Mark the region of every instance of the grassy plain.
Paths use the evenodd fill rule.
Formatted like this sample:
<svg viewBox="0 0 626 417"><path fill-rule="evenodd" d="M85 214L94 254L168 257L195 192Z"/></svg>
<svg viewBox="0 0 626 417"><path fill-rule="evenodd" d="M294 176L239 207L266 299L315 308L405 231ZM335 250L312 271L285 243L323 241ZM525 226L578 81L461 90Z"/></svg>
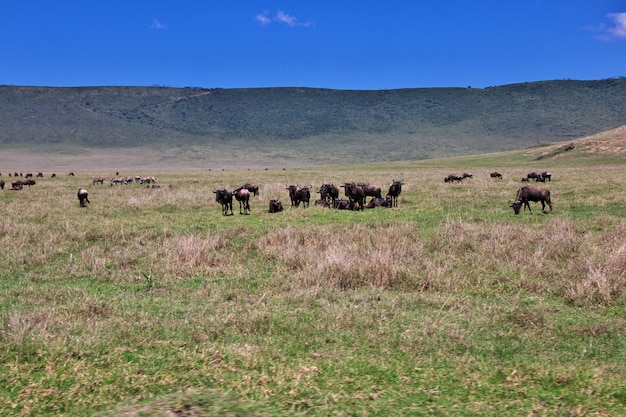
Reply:
<svg viewBox="0 0 626 417"><path fill-rule="evenodd" d="M295 169L120 172L124 175L156 175L162 188L149 189L137 184L122 186L91 186L94 176L112 177L114 173L88 170L37 179L37 185L20 191L1 191L0 262L0 416L115 416L308 415L610 416L626 414L626 182L624 156L584 155L580 146L574 159L533 160L543 149L490 156L389 164ZM322 182L365 181L387 187L395 177L405 181L398 208L348 212L319 208L289 208L286 183L319 186ZM516 217L508 206L527 171L550 169L554 214L542 214L538 205ZM252 215L223 217L211 191L222 186L231 188L251 181L260 185L260 195L251 199ZM457 185L442 182L447 173L471 171L475 177ZM89 189L90 206L81 210L75 192L80 185ZM267 201L279 197L287 207L283 213L267 214ZM504 175L502 182L488 177L493 169Z"/></svg>

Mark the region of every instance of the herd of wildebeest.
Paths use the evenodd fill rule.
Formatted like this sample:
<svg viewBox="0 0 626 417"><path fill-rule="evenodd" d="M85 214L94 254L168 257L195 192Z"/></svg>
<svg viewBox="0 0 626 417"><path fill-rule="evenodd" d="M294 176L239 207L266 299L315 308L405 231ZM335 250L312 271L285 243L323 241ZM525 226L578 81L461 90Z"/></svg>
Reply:
<svg viewBox="0 0 626 417"><path fill-rule="evenodd" d="M403 180L393 179L384 198L381 187L372 184L359 182L345 182L337 186L332 183L324 183L316 191L320 196L314 203L323 207L341 210L360 210L381 207L389 208L398 206L398 198L402 190ZM214 190L215 201L220 204L224 216L233 215L233 198L240 204L240 214L246 215L250 213L250 195L257 196L260 188L254 184L247 183L231 191L225 188ZM541 187L523 186L518 189L514 202L510 205L515 214L519 214L521 209L532 211L528 202L540 202L544 213L546 203L552 214L552 206L549 190ZM312 186L286 185L286 191L288 192L292 207L308 207L310 203ZM159 188L156 178L151 176L122 177L117 172L115 177L110 181L110 186L135 183L144 184L149 188ZM23 174L17 172L9 173L9 177L25 178L11 181L11 190L20 191L25 186L32 186L36 184L32 173ZM548 172L537 173L533 171L520 180L527 183L532 180L539 182L551 181L552 175ZM462 175L450 174L443 179L447 183L461 182L466 179L472 179L474 174L468 173ZM80 207L85 207L89 203L88 192L85 188L80 187L77 192ZM282 203L279 199L270 199L268 213L277 213L284 210ZM99 176L92 180L92 186L103 185L105 181L105 177ZM502 175L498 172L491 172L489 177L502 180ZM345 199L340 198L340 188L344 189ZM0 189L4 190L5 182L0 179ZM35 177L43 177L43 173L37 173ZM74 172L69 172L68 176L74 176ZM367 196L372 198L367 203ZM57 177L53 172L51 178Z"/></svg>

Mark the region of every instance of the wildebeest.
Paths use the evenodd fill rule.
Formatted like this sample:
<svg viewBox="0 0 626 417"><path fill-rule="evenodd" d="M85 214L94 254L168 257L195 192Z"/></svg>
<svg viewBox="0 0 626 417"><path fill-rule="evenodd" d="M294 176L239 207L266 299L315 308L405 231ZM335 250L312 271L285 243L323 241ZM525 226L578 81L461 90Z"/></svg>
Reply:
<svg viewBox="0 0 626 417"><path fill-rule="evenodd" d="M552 212L552 206L550 196L550 191L544 188L524 186L519 188L515 200L511 205L514 210L515 214L519 214L522 206L526 209L527 206L530 212L531 209L528 201L537 202L541 202L542 206L542 212L545 212L545 204L548 204L551 214Z"/></svg>
<svg viewBox="0 0 626 417"><path fill-rule="evenodd" d="M11 183L11 190L22 190L23 188L22 182L23 181L19 180Z"/></svg>
<svg viewBox="0 0 626 417"><path fill-rule="evenodd" d="M0 189L4 190L5 182L1 180L0 181Z"/></svg>
<svg viewBox="0 0 626 417"><path fill-rule="evenodd" d="M531 172L527 174L527 178L529 179L533 179L537 180L541 178L541 175L536 172Z"/></svg>
<svg viewBox="0 0 626 417"><path fill-rule="evenodd" d="M254 184L247 183L243 185L243 188L247 189L250 193L253 193L253 196L258 196L259 194L259 188L258 186Z"/></svg>
<svg viewBox="0 0 626 417"><path fill-rule="evenodd" d="M220 203L222 207L222 213L224 216L228 216L228 209L230 209L230 215L233 215L232 204L233 195L232 192L225 189L219 189L212 192L216 194L216 202Z"/></svg>
<svg viewBox="0 0 626 417"><path fill-rule="evenodd" d="M335 201L339 195L339 189L332 183L325 183L319 188L320 198L329 202L333 207Z"/></svg>
<svg viewBox="0 0 626 417"><path fill-rule="evenodd" d="M373 198L381 198L382 196L381 191L381 187L367 183L358 183L357 185L361 187L363 189L364 195L364 205L368 196L369 196Z"/></svg>
<svg viewBox="0 0 626 417"><path fill-rule="evenodd" d="M383 198L375 197L370 200L365 207L369 209L379 207L385 207L389 208L392 207L392 201L390 196L385 197L387 198Z"/></svg>
<svg viewBox="0 0 626 417"><path fill-rule="evenodd" d="M388 192L388 196L390 196L392 200L393 205L397 207L398 203L398 197L400 194L402 190L403 180L393 180L392 184L389 188Z"/></svg>
<svg viewBox="0 0 626 417"><path fill-rule="evenodd" d="M125 182L125 178L121 177L116 177L112 179L110 183L111 186L115 185L124 184Z"/></svg>
<svg viewBox="0 0 626 417"><path fill-rule="evenodd" d="M38 172L36 175L37 178L43 178L43 176L44 176L42 172Z"/></svg>
<svg viewBox="0 0 626 417"><path fill-rule="evenodd" d="M491 174L490 172L490 177L493 178L495 178L502 179L502 175L498 172L492 172Z"/></svg>
<svg viewBox="0 0 626 417"><path fill-rule="evenodd" d="M296 185L290 185L286 188L289 192L289 194L291 201L291 205L297 207L298 207L301 202L303 203L303 207L305 208L310 205L310 191L309 187L305 186L306 187L300 187Z"/></svg>
<svg viewBox="0 0 626 417"><path fill-rule="evenodd" d="M281 212L283 211L283 207L281 202L280 201L280 200L275 199L271 199L269 202L269 208L268 213L274 213Z"/></svg>
<svg viewBox="0 0 626 417"><path fill-rule="evenodd" d="M250 210L249 201L250 193L247 188L239 187L233 191L233 195L240 205L240 214L248 215ZM243 207L243 213L241 212Z"/></svg>
<svg viewBox="0 0 626 417"><path fill-rule="evenodd" d="M329 208L331 207L331 203L328 200L324 199L318 199L316 200L315 200L314 204L325 208Z"/></svg>
<svg viewBox="0 0 626 417"><path fill-rule="evenodd" d="M365 202L365 193L363 188L353 182L347 182L340 186L343 187L345 191L345 195L349 198L350 202L358 205L359 210L363 210Z"/></svg>
<svg viewBox="0 0 626 417"><path fill-rule="evenodd" d="M349 210L356 211L361 210L361 207L355 202L347 200L340 199L336 199L333 207L338 210Z"/></svg>
<svg viewBox="0 0 626 417"><path fill-rule="evenodd" d="M470 173L464 172L466 173L463 173L462 177L464 178L462 179L468 178L473 179L473 175L474 174Z"/></svg>
<svg viewBox="0 0 626 417"><path fill-rule="evenodd" d="M105 178L101 176L97 176L99 177L94 178L92 182L92 185L96 185L98 184L102 185L104 182Z"/></svg>
<svg viewBox="0 0 626 417"><path fill-rule="evenodd" d="M551 181L551 173L549 172L542 172L541 175L542 179L543 177L543 182L547 181Z"/></svg>
<svg viewBox="0 0 626 417"><path fill-rule="evenodd" d="M87 190L83 188L79 188L77 194L77 196L79 200L80 207L86 207L85 203L90 203L90 202L88 198L88 192Z"/></svg>
<svg viewBox="0 0 626 417"><path fill-rule="evenodd" d="M456 181L460 183L463 179L463 178L464 177L458 176L455 174L449 174L448 176L444 178L444 182L452 182Z"/></svg>

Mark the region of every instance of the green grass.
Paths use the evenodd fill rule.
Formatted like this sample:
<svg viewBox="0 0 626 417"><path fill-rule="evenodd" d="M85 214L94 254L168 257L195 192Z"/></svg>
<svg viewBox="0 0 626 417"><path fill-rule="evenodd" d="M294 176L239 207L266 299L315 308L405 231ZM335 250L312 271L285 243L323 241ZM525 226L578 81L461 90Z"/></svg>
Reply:
<svg viewBox="0 0 626 417"><path fill-rule="evenodd" d="M620 415L626 413L626 325L626 246L626 180L613 157L592 163L541 162L535 166L551 169L553 181L544 185L552 191L554 214L542 214L538 204L516 217L509 205L529 167L528 157L520 152L501 157L467 158L408 163L311 168L297 170L155 171L162 188L91 186L92 178L107 172L78 171L76 177L41 178L35 187L0 193L4 216L0 223L0 363L0 415L82 416L215 415L416 415L511 416L526 415ZM348 212L318 208L290 209L285 183L318 185L326 181L366 181L387 187L395 177L405 181L398 208ZM252 215L223 217L211 191L221 186L233 187L251 181L260 185L260 196L251 198ZM444 175L471 169L475 177L460 184L444 184ZM82 210L75 195L78 186L87 186L92 203ZM266 213L269 198L281 198L287 210L277 214ZM488 173L498 168L505 180L493 181Z"/></svg>

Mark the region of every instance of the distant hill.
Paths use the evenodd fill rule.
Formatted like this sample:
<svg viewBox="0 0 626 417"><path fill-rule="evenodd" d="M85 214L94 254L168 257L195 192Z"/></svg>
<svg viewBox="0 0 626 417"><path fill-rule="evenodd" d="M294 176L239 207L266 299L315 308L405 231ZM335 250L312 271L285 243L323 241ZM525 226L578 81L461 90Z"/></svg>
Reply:
<svg viewBox="0 0 626 417"><path fill-rule="evenodd" d="M414 160L512 150L540 144L568 141L626 125L626 77L593 81L560 80L507 85L481 89L469 88L436 88L360 91L305 88L219 89L147 87L91 87L61 88L0 86L0 147L52 156L99 152L103 154L143 149L147 157L184 165L240 163L247 166L310 165Z"/></svg>

